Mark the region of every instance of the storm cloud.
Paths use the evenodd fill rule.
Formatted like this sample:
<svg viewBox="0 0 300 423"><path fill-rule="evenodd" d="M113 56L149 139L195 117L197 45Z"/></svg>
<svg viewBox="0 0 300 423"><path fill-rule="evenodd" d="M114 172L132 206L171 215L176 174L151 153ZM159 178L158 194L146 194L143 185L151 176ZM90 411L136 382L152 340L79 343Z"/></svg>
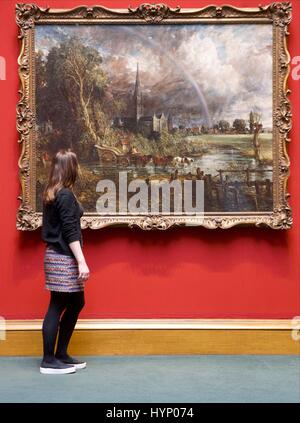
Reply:
<svg viewBox="0 0 300 423"><path fill-rule="evenodd" d="M129 96L133 90L136 74L137 63L139 64L140 78L144 99L145 113L156 111L171 111L179 116L188 114L203 122L225 119L231 122L236 118L248 118L250 109L261 113L264 126L272 127L272 26L268 24L243 24L189 25L63 25L57 26L43 25L37 26L36 49L42 51L46 56L52 47L61 43L65 39L76 35L84 43L97 48L103 59L103 66L108 75L114 92Z"/></svg>

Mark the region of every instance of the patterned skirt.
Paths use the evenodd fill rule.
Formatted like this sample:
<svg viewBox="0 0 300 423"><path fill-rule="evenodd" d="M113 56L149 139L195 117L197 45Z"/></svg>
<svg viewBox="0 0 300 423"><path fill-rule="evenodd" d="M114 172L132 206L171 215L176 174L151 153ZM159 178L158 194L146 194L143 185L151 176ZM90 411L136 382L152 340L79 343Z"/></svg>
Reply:
<svg viewBox="0 0 300 423"><path fill-rule="evenodd" d="M79 275L78 268L78 263L74 257L58 253L50 246L46 246L44 258L45 285L46 289L53 291L68 292L76 292L84 290L84 281L77 281L78 275Z"/></svg>

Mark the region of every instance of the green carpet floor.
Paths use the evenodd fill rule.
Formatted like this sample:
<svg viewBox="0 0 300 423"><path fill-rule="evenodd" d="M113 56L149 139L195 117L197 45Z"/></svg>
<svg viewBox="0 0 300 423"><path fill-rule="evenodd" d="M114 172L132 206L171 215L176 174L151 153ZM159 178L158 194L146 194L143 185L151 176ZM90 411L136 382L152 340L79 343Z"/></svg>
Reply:
<svg viewBox="0 0 300 423"><path fill-rule="evenodd" d="M12 402L33 403L45 402L49 403L70 402L96 403L141 402L149 403L153 402L193 403L218 402L227 403L236 402L240 403L255 402L300 402L300 358L295 356L272 356L194 355L190 356L184 355L174 356L157 355L153 356L88 356L83 358L87 361L87 368L70 375L43 375L39 373L40 357L0 357L0 403Z"/></svg>

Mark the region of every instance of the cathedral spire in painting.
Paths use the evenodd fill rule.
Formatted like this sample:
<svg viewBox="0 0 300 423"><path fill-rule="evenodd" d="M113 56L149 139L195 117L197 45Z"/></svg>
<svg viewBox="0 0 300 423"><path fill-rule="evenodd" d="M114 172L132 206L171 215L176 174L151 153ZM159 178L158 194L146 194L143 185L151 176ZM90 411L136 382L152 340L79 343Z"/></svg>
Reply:
<svg viewBox="0 0 300 423"><path fill-rule="evenodd" d="M139 71L139 65L137 61L137 65L136 78L135 87L133 95L133 115L136 121L136 125L138 125L139 120L142 115L143 115L142 96L141 86L140 82Z"/></svg>

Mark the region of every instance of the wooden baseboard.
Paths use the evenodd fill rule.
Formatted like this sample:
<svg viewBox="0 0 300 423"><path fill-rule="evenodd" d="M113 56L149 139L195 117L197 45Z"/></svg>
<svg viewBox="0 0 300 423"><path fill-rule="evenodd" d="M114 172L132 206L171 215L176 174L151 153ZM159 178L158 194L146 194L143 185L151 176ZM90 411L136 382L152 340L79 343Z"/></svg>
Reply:
<svg viewBox="0 0 300 423"><path fill-rule="evenodd" d="M240 320L230 319L226 320L214 319L167 319L157 320L152 319L136 320L109 320L79 320L72 338L69 351L75 355L137 355L160 354L285 354L300 355L300 341L293 340L292 333L293 326L290 320ZM6 322L5 339L0 340L0 356L42 356L41 320L21 321L10 320Z"/></svg>

